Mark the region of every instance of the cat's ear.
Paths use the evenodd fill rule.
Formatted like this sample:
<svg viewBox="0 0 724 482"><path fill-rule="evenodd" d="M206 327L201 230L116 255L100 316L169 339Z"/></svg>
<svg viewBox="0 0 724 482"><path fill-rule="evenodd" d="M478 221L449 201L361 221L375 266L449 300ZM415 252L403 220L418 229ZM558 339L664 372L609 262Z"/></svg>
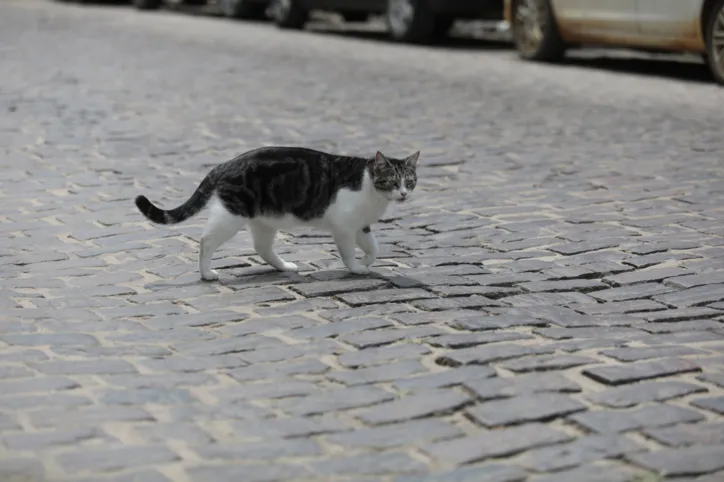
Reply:
<svg viewBox="0 0 724 482"><path fill-rule="evenodd" d="M416 168L417 163L420 153L420 151L418 151L413 154L407 158L405 160L405 164L411 167Z"/></svg>
<svg viewBox="0 0 724 482"><path fill-rule="evenodd" d="M375 161L375 168L380 169L382 169L390 165L390 163L388 159L379 151L376 152Z"/></svg>

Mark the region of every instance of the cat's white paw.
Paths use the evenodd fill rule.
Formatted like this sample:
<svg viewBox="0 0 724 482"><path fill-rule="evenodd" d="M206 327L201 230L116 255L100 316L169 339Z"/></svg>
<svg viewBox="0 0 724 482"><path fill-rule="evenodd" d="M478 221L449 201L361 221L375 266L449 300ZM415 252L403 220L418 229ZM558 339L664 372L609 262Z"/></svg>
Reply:
<svg viewBox="0 0 724 482"><path fill-rule="evenodd" d="M215 281L219 279L219 273L215 270L208 270L210 271L201 274L201 276L202 280L207 281Z"/></svg>
<svg viewBox="0 0 724 482"><path fill-rule="evenodd" d="M354 274L361 275L369 274L371 271L368 267L361 264L357 264L359 265L353 265L348 268L350 272Z"/></svg>
<svg viewBox="0 0 724 482"><path fill-rule="evenodd" d="M299 271L299 267L294 263L290 262L284 262L279 270L279 271L288 272L295 272Z"/></svg>
<svg viewBox="0 0 724 482"><path fill-rule="evenodd" d="M362 265L369 267L370 266L376 261L376 255L374 255L366 254L361 260Z"/></svg>

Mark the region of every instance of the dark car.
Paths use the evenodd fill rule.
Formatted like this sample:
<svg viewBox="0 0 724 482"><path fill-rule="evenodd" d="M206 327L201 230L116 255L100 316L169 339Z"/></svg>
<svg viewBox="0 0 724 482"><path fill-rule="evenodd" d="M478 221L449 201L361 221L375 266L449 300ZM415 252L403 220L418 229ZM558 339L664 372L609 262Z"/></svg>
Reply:
<svg viewBox="0 0 724 482"><path fill-rule="evenodd" d="M502 20L503 10L503 0L270 0L269 13L277 25L282 28L299 29L303 28L312 10L325 10L339 13L348 21L364 21L371 15L380 14L384 15L390 37L395 40L406 42L427 43L447 34L456 19L469 19Z"/></svg>
<svg viewBox="0 0 724 482"><path fill-rule="evenodd" d="M205 5L208 3L216 3L221 13L228 17L234 18L251 19L260 19L265 17L265 12L268 6L269 0L215 0L215 2L204 0L166 0L170 2L179 3L183 5ZM155 9L160 7L164 3L164 0L132 0L134 5L140 9Z"/></svg>

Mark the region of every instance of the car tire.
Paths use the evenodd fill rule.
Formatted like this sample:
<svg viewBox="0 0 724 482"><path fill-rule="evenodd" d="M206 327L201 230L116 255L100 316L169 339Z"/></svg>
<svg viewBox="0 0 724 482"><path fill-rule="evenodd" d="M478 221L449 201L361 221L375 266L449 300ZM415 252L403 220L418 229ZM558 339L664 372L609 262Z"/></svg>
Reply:
<svg viewBox="0 0 724 482"><path fill-rule="evenodd" d="M719 0L712 8L705 30L705 35L707 52L705 58L713 76L717 83L724 85L724 0Z"/></svg>
<svg viewBox="0 0 724 482"><path fill-rule="evenodd" d="M229 18L242 19L261 19L265 18L265 13L266 7L263 3L246 0L217 0L219 9L223 15Z"/></svg>
<svg viewBox="0 0 724 482"><path fill-rule="evenodd" d="M161 6L162 0L133 0L133 4L137 9L146 10L150 10L157 9Z"/></svg>
<svg viewBox="0 0 724 482"><path fill-rule="evenodd" d="M352 11L350 12L346 12L340 13L345 22L366 22L370 15L366 12Z"/></svg>
<svg viewBox="0 0 724 482"><path fill-rule="evenodd" d="M553 9L550 0L514 0L512 14L513 19L511 24L514 43L519 56L526 60L549 62L561 60L565 56L566 45L560 34Z"/></svg>
<svg viewBox="0 0 724 482"><path fill-rule="evenodd" d="M426 43L435 38L436 24L437 19L428 6L426 0L388 0L385 16L389 36L394 40L402 42L415 43Z"/></svg>
<svg viewBox="0 0 724 482"><path fill-rule="evenodd" d="M277 27L285 29L303 29L309 16L309 12L301 4L300 0L273 0L269 6L269 14Z"/></svg>
<svg viewBox="0 0 724 482"><path fill-rule="evenodd" d="M435 20L435 24L433 34L434 38L442 38L448 35L453 26L455 22L455 18L451 17L437 17Z"/></svg>

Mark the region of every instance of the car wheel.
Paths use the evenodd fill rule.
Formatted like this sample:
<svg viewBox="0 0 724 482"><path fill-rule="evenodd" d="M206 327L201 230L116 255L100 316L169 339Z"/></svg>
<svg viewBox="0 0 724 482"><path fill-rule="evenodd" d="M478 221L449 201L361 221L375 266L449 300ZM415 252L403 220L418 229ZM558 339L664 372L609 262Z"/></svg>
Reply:
<svg viewBox="0 0 724 482"><path fill-rule="evenodd" d="M144 10L150 10L159 8L161 6L162 0L133 0L133 4L136 8Z"/></svg>
<svg viewBox="0 0 724 482"><path fill-rule="evenodd" d="M553 61L560 60L565 54L566 46L559 32L554 13L549 0L516 0L513 6L512 34L515 46L520 57L527 60L544 61Z"/></svg>
<svg viewBox="0 0 724 482"><path fill-rule="evenodd" d="M451 17L439 17L435 19L435 24L434 28L433 35L438 38L446 36L449 32L455 23L455 19Z"/></svg>
<svg viewBox="0 0 724 482"><path fill-rule="evenodd" d="M250 0L218 0L218 5L222 14L229 18L246 19L263 19L265 16L265 11L266 7L263 3L248 1Z"/></svg>
<svg viewBox="0 0 724 482"><path fill-rule="evenodd" d="M385 17L390 37L395 40L399 41L415 43L429 42L435 37L437 20L435 16L428 7L426 0L388 0Z"/></svg>
<svg viewBox="0 0 724 482"><path fill-rule="evenodd" d="M367 12L342 12L342 16L345 22L363 22L367 21L369 16Z"/></svg>
<svg viewBox="0 0 724 482"><path fill-rule="evenodd" d="M288 29L302 29L306 23L309 13L301 4L300 0L272 0L269 7L269 15L278 27Z"/></svg>
<svg viewBox="0 0 724 482"><path fill-rule="evenodd" d="M724 0L720 0L715 4L709 17L708 25L706 27L706 39L707 49L706 60L715 79L718 83L724 85Z"/></svg>

